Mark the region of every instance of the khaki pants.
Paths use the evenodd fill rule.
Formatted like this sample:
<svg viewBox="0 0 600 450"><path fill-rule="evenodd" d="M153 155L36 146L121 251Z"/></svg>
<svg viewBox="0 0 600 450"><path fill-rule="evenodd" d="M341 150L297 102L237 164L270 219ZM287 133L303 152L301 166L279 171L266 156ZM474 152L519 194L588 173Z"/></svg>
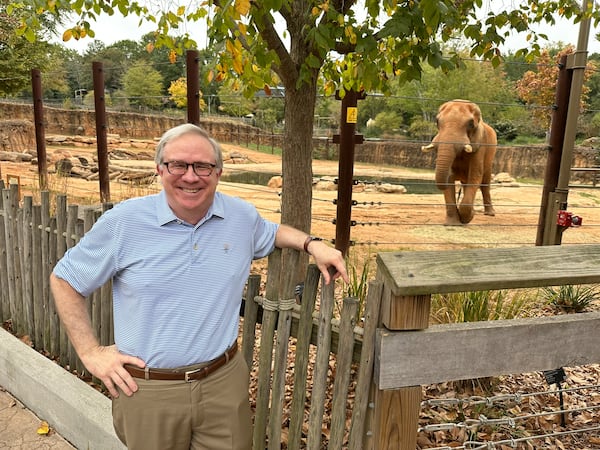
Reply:
<svg viewBox="0 0 600 450"><path fill-rule="evenodd" d="M247 450L251 448L252 440L252 421L249 400L249 371L241 353L239 351L230 362L206 378L189 383L184 381L166 381L135 379L140 389L129 398L121 393L118 398L113 399L113 424L118 437L131 450Z"/></svg>

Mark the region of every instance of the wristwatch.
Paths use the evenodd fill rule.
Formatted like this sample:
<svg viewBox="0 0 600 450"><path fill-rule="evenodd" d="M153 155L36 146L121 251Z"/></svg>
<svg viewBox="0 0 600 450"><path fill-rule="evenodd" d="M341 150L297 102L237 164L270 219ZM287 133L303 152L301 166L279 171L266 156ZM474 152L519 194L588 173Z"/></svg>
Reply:
<svg viewBox="0 0 600 450"><path fill-rule="evenodd" d="M305 252L309 254L311 253L308 250L308 245L313 241L322 241L322 238L317 237L310 235L306 238L306 239L303 246Z"/></svg>

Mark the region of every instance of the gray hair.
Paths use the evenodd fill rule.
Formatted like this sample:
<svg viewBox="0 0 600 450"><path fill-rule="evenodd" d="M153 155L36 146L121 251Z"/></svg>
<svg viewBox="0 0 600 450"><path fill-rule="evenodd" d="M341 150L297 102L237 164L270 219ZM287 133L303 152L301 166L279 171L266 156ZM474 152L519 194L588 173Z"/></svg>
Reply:
<svg viewBox="0 0 600 450"><path fill-rule="evenodd" d="M158 165L162 164L163 160L164 147L171 141L188 134L195 134L204 138L209 141L214 151L216 169L223 169L223 159L221 147L218 142L211 137L203 128L191 123L187 123L172 128L166 131L162 136L156 148L155 163Z"/></svg>

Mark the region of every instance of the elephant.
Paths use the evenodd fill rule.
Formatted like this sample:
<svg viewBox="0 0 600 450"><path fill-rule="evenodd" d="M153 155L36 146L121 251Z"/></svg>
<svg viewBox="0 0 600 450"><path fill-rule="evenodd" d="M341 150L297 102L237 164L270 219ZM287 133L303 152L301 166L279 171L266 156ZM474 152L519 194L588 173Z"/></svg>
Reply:
<svg viewBox="0 0 600 450"><path fill-rule="evenodd" d="M446 216L445 225L453 225L468 224L474 217L474 202L477 190L481 189L483 197L485 215L495 216L490 193L490 186L493 162L497 147L497 136L495 130L483 121L479 106L469 101L457 99L440 105L436 119L438 132L429 145L420 147L422 151L427 152L433 149L437 149L435 172L435 182L438 188L443 191L446 208ZM459 206L457 202L455 181L460 181L463 189L463 197Z"/></svg>

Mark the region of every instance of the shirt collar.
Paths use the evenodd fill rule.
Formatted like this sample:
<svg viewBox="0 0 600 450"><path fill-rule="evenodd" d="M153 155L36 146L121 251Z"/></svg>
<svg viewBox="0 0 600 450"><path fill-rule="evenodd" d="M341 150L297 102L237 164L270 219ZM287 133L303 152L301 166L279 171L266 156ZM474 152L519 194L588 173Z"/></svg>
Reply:
<svg viewBox="0 0 600 450"><path fill-rule="evenodd" d="M169 206L167 200L165 191L161 190L157 196L156 211L157 219L159 226L165 225L171 222L180 220L177 217ZM214 216L225 218L225 212L224 201L221 193L217 192L213 201L204 219L199 222L199 225Z"/></svg>

